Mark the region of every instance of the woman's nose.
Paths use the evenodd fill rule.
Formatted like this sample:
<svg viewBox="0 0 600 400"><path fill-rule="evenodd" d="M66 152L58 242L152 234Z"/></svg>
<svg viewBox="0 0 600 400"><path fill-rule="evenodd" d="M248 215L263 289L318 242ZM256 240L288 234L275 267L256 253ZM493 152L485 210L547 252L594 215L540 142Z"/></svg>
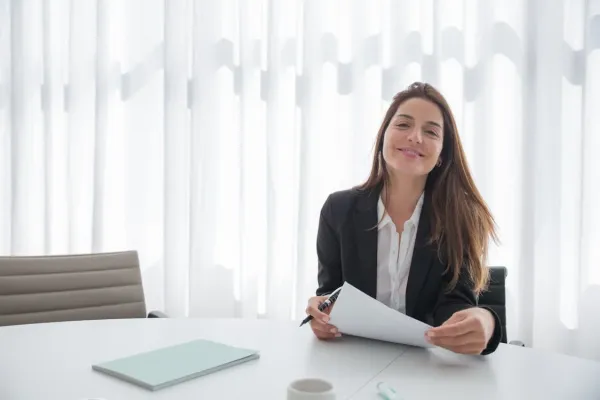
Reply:
<svg viewBox="0 0 600 400"><path fill-rule="evenodd" d="M423 142L422 141L422 135L420 129L416 128L415 128L411 130L408 137L409 141L419 143Z"/></svg>

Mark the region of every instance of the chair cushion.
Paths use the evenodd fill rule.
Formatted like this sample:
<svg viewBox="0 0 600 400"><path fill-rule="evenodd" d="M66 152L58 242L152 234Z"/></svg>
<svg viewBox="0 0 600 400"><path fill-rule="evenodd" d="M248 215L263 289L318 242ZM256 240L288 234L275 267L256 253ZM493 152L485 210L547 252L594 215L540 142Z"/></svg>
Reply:
<svg viewBox="0 0 600 400"><path fill-rule="evenodd" d="M40 257L0 257L0 326L42 322L91 319L118 318L144 318L146 311L137 251L128 252Z"/></svg>

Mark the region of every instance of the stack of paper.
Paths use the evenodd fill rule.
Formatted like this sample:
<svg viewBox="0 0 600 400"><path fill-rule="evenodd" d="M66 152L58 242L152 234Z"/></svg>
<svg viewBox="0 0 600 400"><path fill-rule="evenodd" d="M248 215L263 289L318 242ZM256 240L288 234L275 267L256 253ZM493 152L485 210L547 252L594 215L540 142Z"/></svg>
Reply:
<svg viewBox="0 0 600 400"><path fill-rule="evenodd" d="M367 295L346 282L342 287L340 294L330 314L330 324L336 326L340 332L344 334L403 344L421 347L436 347L425 341L425 333L431 326L390 308L373 298Z"/></svg>

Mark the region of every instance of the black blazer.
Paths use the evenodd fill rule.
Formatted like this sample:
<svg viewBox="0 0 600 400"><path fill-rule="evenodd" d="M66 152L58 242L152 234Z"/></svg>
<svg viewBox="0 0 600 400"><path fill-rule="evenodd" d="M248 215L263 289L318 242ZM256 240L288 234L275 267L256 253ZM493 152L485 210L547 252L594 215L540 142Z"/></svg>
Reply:
<svg viewBox="0 0 600 400"><path fill-rule="evenodd" d="M371 297L376 298L378 220L377 207L380 190L363 191L355 189L333 193L328 197L321 210L317 239L318 269L318 284L317 295L326 295L338 288L346 281ZM408 277L406 293L406 314L416 319L434 326L439 326L452 316L457 311L477 306L477 298L469 284L467 275L461 275L455 288L449 292L445 289L451 278L450 274L445 274L446 266L441 263L435 247L427 243L430 231L430 201L426 194L418 227L414 250ZM494 334L483 354L488 354L494 351L500 342L502 329L500 320L494 311L486 307L494 316L496 322Z"/></svg>

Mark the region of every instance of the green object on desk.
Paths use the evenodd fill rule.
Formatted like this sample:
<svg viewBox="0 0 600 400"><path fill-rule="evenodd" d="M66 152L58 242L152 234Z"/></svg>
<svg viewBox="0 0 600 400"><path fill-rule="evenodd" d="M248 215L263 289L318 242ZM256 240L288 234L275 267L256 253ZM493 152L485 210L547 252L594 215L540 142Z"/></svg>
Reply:
<svg viewBox="0 0 600 400"><path fill-rule="evenodd" d="M384 400L394 400L398 398L396 396L397 394L396 390L384 382L379 382L376 387L377 387L379 397Z"/></svg>
<svg viewBox="0 0 600 400"><path fill-rule="evenodd" d="M205 340L197 340L181 344L134 355L104 363L92 365L94 370L116 377L154 391L205 375L252 360L259 358L258 351L234 347L223 344Z"/></svg>

